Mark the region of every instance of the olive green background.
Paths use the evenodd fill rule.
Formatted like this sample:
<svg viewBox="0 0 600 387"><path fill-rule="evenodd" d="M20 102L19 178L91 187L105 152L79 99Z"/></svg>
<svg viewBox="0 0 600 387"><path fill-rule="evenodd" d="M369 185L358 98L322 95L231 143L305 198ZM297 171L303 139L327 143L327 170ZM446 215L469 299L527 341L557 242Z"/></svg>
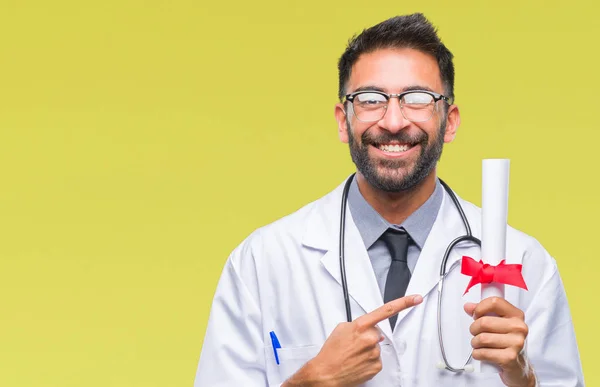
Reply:
<svg viewBox="0 0 600 387"><path fill-rule="evenodd" d="M192 386L215 286L228 254L254 229L287 214L333 189L354 169L346 146L339 142L333 112L337 89L337 60L351 35L392 15L421 11L432 21L455 56L457 101L463 117L456 141L446 146L438 172L462 197L480 204L482 158L511 158L509 223L539 239L557 260L568 294L588 385L600 384L600 372L593 368L600 340L596 333L600 262L597 250L599 209L597 196L598 92L598 5L580 1L482 1L382 2L269 1L236 2L119 0L80 1L0 1L0 382L1 386Z"/></svg>

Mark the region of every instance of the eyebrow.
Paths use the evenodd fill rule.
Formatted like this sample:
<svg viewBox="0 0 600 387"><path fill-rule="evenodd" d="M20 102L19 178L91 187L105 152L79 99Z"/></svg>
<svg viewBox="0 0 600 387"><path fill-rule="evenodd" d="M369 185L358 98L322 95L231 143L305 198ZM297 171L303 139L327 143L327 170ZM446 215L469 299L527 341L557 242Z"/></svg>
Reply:
<svg viewBox="0 0 600 387"><path fill-rule="evenodd" d="M366 85L360 87L353 91L353 93L355 92L368 91L378 91L383 93L387 93L388 92L384 89L380 87L373 85ZM418 90L422 90L434 92L434 90L429 87L421 85L413 85L402 88L400 91L400 93L408 91ZM352 93L347 93L350 94Z"/></svg>

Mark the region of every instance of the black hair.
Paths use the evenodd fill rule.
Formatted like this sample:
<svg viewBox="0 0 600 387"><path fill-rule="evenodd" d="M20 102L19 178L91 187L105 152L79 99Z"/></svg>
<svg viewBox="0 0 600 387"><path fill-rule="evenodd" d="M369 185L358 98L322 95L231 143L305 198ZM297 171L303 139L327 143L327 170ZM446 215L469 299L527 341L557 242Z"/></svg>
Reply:
<svg viewBox="0 0 600 387"><path fill-rule="evenodd" d="M362 54L370 53L379 49L398 48L411 48L430 55L436 59L439 67L442 82L446 96L454 99L454 74L453 55L438 37L436 28L420 12L409 15L397 16L386 20L376 25L364 30L358 35L351 38L346 49L338 61L339 81L338 98L342 101L346 93L346 85L350 77L352 67Z"/></svg>

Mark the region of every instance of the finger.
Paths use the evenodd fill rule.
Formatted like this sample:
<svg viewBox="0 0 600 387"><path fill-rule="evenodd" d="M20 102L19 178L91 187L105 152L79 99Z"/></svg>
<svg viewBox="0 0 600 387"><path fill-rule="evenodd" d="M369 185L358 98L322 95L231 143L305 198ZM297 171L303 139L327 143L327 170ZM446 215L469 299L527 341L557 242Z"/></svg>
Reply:
<svg viewBox="0 0 600 387"><path fill-rule="evenodd" d="M519 352L524 346L525 339L522 335L514 334L480 333L471 339L471 344L474 349L486 348L497 349L513 348Z"/></svg>
<svg viewBox="0 0 600 387"><path fill-rule="evenodd" d="M511 304L503 298L495 297L490 297L483 300L478 304L474 310L473 314L474 320L482 316L487 315L494 314L501 317L516 317L524 320L524 313L519 309Z"/></svg>
<svg viewBox="0 0 600 387"><path fill-rule="evenodd" d="M519 354L512 349L500 349L483 348L479 349L474 349L472 355L473 359L490 363L492 363L502 368L506 368L512 364L517 361L518 355Z"/></svg>
<svg viewBox="0 0 600 387"><path fill-rule="evenodd" d="M405 309L416 305L422 302L422 297L419 295L412 295L399 298L391 301L376 309L371 312L357 318L354 322L361 329L366 329L374 326L380 322L385 320Z"/></svg>
<svg viewBox="0 0 600 387"><path fill-rule="evenodd" d="M378 345L381 341L383 336L380 330L376 327L371 327L363 331L361 331L361 335L359 336L362 341L364 348L369 348Z"/></svg>
<svg viewBox="0 0 600 387"><path fill-rule="evenodd" d="M479 318L471 324L470 331L473 336L483 333L496 333L503 334L512 333L519 334L526 337L528 333L528 327L522 320L515 318L507 318L491 316L484 316Z"/></svg>
<svg viewBox="0 0 600 387"><path fill-rule="evenodd" d="M380 359L381 355L381 349L379 345L375 345L371 350L369 354L369 360L373 361L377 361Z"/></svg>
<svg viewBox="0 0 600 387"><path fill-rule="evenodd" d="M470 316L473 316L474 311L478 304L472 303L467 303L464 305L464 309L466 313Z"/></svg>

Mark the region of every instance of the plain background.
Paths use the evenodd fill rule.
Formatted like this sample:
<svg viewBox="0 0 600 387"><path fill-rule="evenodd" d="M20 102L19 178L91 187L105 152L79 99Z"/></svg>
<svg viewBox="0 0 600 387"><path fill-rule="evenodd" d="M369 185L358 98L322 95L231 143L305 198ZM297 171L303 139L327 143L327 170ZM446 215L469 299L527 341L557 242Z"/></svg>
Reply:
<svg viewBox="0 0 600 387"><path fill-rule="evenodd" d="M134 386L192 386L215 287L228 254L253 230L295 210L335 188L353 169L346 145L339 143L333 112L337 90L337 60L352 34L394 15L422 11L439 29L441 37L455 55L457 101L463 117L455 143L446 145L438 173L463 197L480 204L482 158L511 158L509 223L540 240L556 259L567 290L588 385L600 384L600 372L593 368L600 340L596 333L599 281L597 176L599 89L597 39L600 34L597 5L580 1L377 1L207 1L202 0L158 1L126 0L81 1L1 0L0 13L0 386Z"/></svg>

